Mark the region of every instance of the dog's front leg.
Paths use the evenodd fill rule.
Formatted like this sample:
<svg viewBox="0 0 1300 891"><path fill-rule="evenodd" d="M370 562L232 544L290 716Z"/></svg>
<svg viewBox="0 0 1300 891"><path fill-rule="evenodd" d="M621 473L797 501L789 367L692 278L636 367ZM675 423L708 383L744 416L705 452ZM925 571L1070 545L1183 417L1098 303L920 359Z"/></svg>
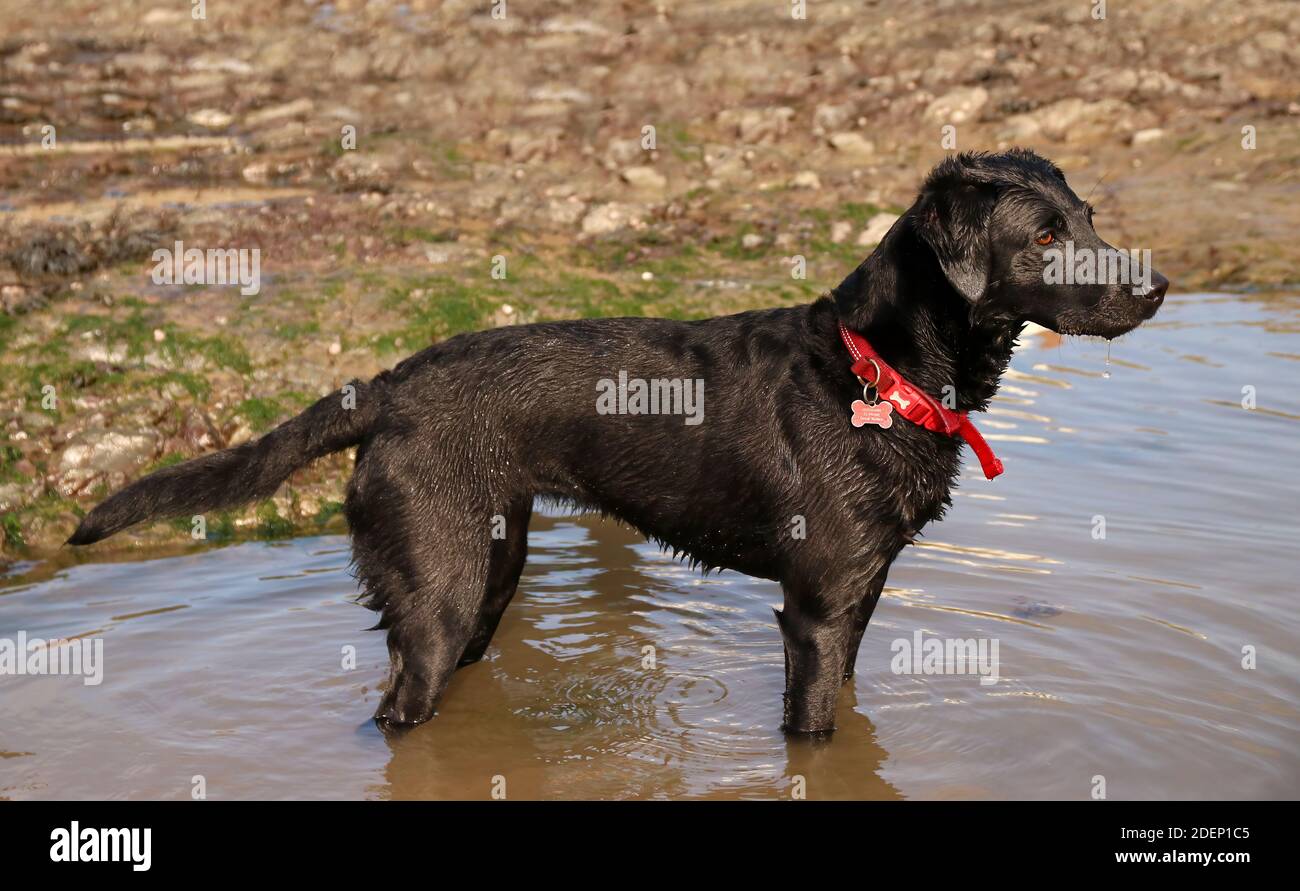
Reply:
<svg viewBox="0 0 1300 891"><path fill-rule="evenodd" d="M857 639L855 628L859 600L845 592L824 592L815 598L786 586L784 607L777 615L785 650L785 684L783 729L789 733L819 733L833 731L835 710L851 640Z"/></svg>
<svg viewBox="0 0 1300 891"><path fill-rule="evenodd" d="M854 611L853 629L850 636L841 678L842 683L854 676L856 660L862 638L883 590L889 567L886 566L873 578Z"/></svg>

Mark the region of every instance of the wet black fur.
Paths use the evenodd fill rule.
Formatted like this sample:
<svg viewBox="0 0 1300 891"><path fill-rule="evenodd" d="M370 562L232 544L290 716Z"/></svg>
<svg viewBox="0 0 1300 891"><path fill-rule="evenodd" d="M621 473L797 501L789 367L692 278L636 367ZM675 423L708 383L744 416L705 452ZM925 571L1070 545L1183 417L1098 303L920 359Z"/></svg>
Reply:
<svg viewBox="0 0 1300 891"><path fill-rule="evenodd" d="M387 726L427 721L455 668L481 657L521 577L532 501L548 496L619 518L705 567L723 567L782 583L785 607L777 613L786 656L785 728L793 733L832 730L835 702L895 557L925 525L943 515L959 470L961 443L901 420L888 429L851 427L849 405L862 392L835 328L840 319L863 334L902 373L937 398L954 386L958 410L981 410L993 395L1026 319L1069 333L1117 336L1153 315L1168 283L1156 275L1156 293L1136 296L1128 286L1044 286L1041 230L1098 248L1090 208L1073 194L1055 165L1027 151L949 157L929 175L917 200L869 257L830 294L814 303L690 322L637 318L566 321L496 329L451 338L356 386L354 409L337 392L255 442L159 471L119 491L87 516L69 542L89 544L143 520L201 512L270 495L294 469L332 451L358 446L345 509L367 606L380 611L392 658L391 678L376 717ZM692 427L679 415L598 414L597 380L617 378L620 369L637 378L704 379L704 422Z"/></svg>

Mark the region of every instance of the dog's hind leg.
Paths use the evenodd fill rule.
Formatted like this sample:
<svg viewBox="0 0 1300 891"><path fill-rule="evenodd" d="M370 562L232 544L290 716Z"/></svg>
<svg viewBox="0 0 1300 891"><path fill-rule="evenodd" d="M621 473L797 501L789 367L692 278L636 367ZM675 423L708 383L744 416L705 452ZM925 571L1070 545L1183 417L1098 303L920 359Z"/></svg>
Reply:
<svg viewBox="0 0 1300 891"><path fill-rule="evenodd" d="M379 627L386 628L391 665L389 683L375 716L379 722L392 725L417 724L430 719L466 648L474 634L487 590L488 560L489 549L485 534L477 546L459 537L446 549L422 549L406 558L409 562L400 574L404 589L403 595L385 606Z"/></svg>
<svg viewBox="0 0 1300 891"><path fill-rule="evenodd" d="M491 549L490 523L494 511L474 506L480 499L463 488L455 492L427 492L416 476L369 456L359 464L348 499L347 514L353 535L354 561L366 592L366 604L382 613L377 628L386 630L391 663L389 683L374 717L383 726L418 724L428 720L475 632L487 592Z"/></svg>
<svg viewBox="0 0 1300 891"><path fill-rule="evenodd" d="M527 498L500 517L504 522L504 537L492 539L486 595L478 616L476 627L459 661L462 666L477 662L482 658L506 608L515 594L527 555L527 532L532 510L531 500Z"/></svg>

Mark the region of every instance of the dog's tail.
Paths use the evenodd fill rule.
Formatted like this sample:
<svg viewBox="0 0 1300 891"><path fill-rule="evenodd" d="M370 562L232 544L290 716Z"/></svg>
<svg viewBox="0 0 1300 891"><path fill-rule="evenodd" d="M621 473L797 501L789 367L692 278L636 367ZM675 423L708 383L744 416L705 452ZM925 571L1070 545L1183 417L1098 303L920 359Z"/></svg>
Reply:
<svg viewBox="0 0 1300 891"><path fill-rule="evenodd" d="M66 543L79 546L94 543L140 522L206 512L268 498L293 471L321 457L361 443L378 414L380 378L366 384L357 381L319 400L305 411L255 440L157 471L123 488L89 512Z"/></svg>

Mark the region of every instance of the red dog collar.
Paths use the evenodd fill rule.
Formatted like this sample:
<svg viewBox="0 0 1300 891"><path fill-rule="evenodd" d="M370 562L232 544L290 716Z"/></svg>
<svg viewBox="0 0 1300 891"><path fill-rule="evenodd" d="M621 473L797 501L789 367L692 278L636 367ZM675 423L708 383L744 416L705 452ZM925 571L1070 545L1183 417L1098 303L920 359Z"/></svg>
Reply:
<svg viewBox="0 0 1300 891"><path fill-rule="evenodd" d="M851 369L856 376L885 400L881 411L864 403L854 402L854 426L874 423L886 428L892 424L890 415L894 409L906 419L927 429L947 436L958 435L974 450L987 479L991 480L1004 471L1003 465L965 413L948 409L928 394L908 382L881 357L862 336L848 329L840 322L839 333L854 361Z"/></svg>

